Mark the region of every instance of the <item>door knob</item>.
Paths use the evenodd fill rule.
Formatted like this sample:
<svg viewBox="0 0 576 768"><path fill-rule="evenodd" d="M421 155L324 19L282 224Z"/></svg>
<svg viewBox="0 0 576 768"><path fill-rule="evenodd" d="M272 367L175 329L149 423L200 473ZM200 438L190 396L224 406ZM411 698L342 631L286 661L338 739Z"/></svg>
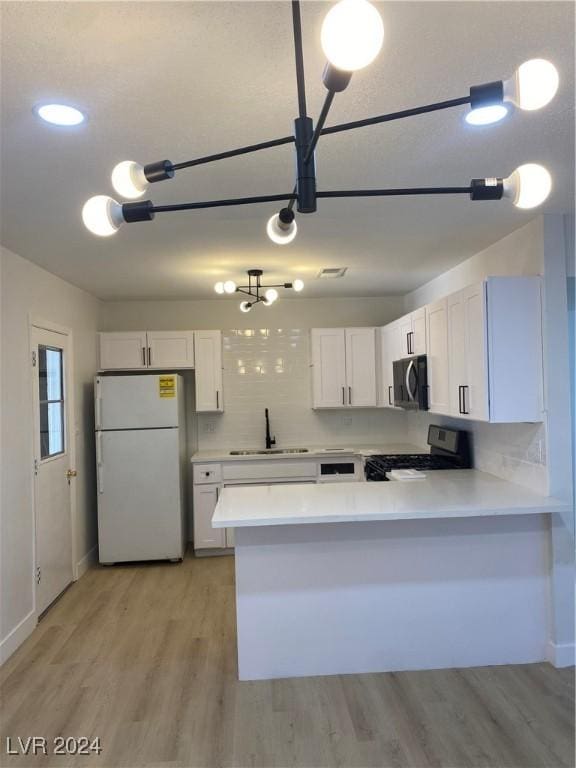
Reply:
<svg viewBox="0 0 576 768"><path fill-rule="evenodd" d="M66 477L69 479L77 476L77 472L76 470L68 469L66 473Z"/></svg>

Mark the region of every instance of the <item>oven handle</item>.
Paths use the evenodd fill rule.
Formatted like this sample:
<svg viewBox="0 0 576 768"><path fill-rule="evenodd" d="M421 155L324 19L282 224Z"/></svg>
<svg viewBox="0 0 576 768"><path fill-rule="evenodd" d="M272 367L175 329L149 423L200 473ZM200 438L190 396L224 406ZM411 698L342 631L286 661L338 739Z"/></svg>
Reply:
<svg viewBox="0 0 576 768"><path fill-rule="evenodd" d="M414 360L411 360L408 365L406 371L406 375L405 380L408 399L413 402L415 399L416 393L411 391L410 386L410 373L412 368L415 368Z"/></svg>

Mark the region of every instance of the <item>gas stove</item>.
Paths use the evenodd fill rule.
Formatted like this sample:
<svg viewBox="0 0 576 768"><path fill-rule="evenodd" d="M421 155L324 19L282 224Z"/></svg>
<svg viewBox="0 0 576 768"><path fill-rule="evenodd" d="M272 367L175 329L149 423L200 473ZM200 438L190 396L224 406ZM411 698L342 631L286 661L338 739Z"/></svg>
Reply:
<svg viewBox="0 0 576 768"><path fill-rule="evenodd" d="M462 469L471 467L468 435L465 431L453 430L435 425L429 425L428 442L430 453L372 455L365 460L365 476L367 481L388 481L387 472L398 469L416 469L422 471L456 469Z"/></svg>

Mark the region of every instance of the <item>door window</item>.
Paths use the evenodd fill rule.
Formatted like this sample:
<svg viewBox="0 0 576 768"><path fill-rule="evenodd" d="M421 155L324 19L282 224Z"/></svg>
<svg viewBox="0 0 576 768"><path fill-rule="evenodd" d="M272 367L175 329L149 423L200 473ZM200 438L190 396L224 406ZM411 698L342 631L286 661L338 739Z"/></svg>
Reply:
<svg viewBox="0 0 576 768"><path fill-rule="evenodd" d="M39 388L40 438L41 459L46 459L65 452L64 394L63 375L63 350L39 344L38 349Z"/></svg>

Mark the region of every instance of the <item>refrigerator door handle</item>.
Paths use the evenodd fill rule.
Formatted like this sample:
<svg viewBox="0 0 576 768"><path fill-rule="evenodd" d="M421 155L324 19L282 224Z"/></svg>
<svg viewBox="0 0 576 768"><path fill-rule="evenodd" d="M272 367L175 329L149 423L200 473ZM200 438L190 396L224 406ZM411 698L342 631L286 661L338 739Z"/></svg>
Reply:
<svg viewBox="0 0 576 768"><path fill-rule="evenodd" d="M102 477L103 473L102 440L102 434L99 430L96 434L96 452L97 474L97 490L99 494L102 494L104 490Z"/></svg>

